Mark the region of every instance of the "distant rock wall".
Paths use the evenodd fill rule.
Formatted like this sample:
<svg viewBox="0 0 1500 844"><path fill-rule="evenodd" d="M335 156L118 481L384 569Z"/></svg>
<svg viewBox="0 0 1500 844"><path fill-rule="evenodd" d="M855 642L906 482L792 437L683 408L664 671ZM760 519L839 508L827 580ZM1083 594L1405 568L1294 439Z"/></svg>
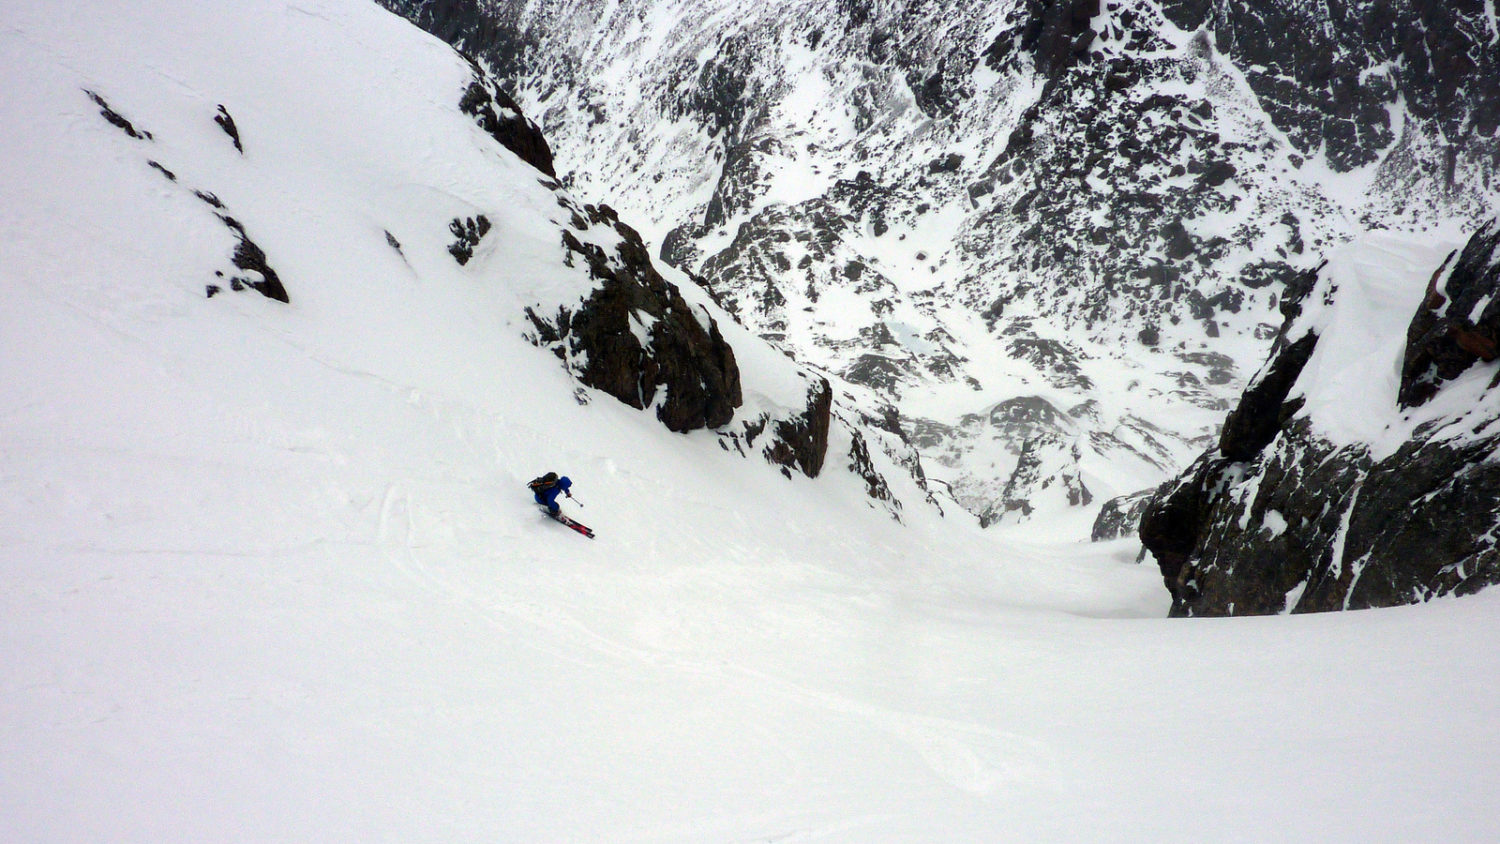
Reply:
<svg viewBox="0 0 1500 844"><path fill-rule="evenodd" d="M1105 502L1091 529L1091 541L1098 542L1113 540L1136 535L1144 512L1151 499L1154 489L1115 497Z"/></svg>
<svg viewBox="0 0 1500 844"><path fill-rule="evenodd" d="M1243 3L1232 0L1164 0L1161 10L1175 25L1190 31L1204 28L1213 33L1217 48L1235 61L1271 118L1304 155L1324 154L1334 169L1345 171L1377 161L1401 131L1388 106L1399 99L1408 116L1456 144L1461 139L1490 139L1491 148L1500 118L1500 51L1495 50L1494 24L1484 0L1446 0L1442 2L1387 2L1383 0L1337 0L1330 2Z"/></svg>
<svg viewBox="0 0 1500 844"><path fill-rule="evenodd" d="M1274 353L1227 421L1219 447L1203 454L1187 471L1155 492L1139 527L1142 541L1158 562L1178 616L1263 614L1369 608L1420 602L1442 595L1464 595L1500 582L1500 370L1491 364L1500 297L1500 223L1490 222L1439 267L1408 329L1398 400L1392 397L1388 430L1413 417L1401 414L1414 401L1437 404L1399 445L1329 441L1295 392L1304 369L1319 351L1319 319L1308 319L1302 310L1337 306L1338 290L1327 278L1319 277L1304 300L1291 305Z"/></svg>

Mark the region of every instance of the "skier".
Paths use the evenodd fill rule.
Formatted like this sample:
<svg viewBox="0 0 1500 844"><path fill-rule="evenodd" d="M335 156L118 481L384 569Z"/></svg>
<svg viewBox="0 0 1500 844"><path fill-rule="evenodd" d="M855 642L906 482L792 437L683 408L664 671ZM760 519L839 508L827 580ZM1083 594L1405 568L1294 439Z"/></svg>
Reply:
<svg viewBox="0 0 1500 844"><path fill-rule="evenodd" d="M549 472L529 482L528 486L533 492L536 503L547 508L550 514L555 517L559 515L561 509L555 500L561 493L572 499L570 490L571 480L565 476L559 476L554 472Z"/></svg>
<svg viewBox="0 0 1500 844"><path fill-rule="evenodd" d="M589 538L594 539L594 533L592 529L561 513L560 508L555 501L559 494L565 494L571 499L571 480L565 476L560 477L554 472L549 472L528 483L528 488L533 491L536 503L546 508L546 512L552 519Z"/></svg>

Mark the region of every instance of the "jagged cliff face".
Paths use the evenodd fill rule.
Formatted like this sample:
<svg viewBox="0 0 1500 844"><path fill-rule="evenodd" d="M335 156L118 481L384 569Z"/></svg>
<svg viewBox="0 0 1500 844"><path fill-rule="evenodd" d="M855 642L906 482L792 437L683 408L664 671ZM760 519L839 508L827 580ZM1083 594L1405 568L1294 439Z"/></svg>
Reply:
<svg viewBox="0 0 1500 844"><path fill-rule="evenodd" d="M837 0L499 3L382 1L494 66L554 144L560 177L636 220L667 261L700 276L728 312L805 363L874 391L900 409L902 428L970 510L999 523L1079 507L1156 482L1203 447L1275 333L1276 308L1287 284L1354 231L1372 225L1417 226L1440 215L1477 219L1495 189L1496 30L1485 4L1285 3L1252 11L1235 4L1073 1L876 3Z"/></svg>
<svg viewBox="0 0 1500 844"><path fill-rule="evenodd" d="M1492 221L1451 254L1388 237L1346 252L1313 277L1304 299L1292 301L1274 353L1226 422L1218 448L1206 452L1180 478L1163 486L1147 506L1140 536L1160 565L1178 615L1225 615L1317 611L1388 606L1477 591L1500 580L1500 362L1500 225Z"/></svg>

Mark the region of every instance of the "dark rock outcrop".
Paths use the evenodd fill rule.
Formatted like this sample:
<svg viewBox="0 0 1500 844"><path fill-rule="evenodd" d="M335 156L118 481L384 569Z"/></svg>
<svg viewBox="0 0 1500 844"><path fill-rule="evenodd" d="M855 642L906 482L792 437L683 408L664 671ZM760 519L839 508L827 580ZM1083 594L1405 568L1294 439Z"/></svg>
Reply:
<svg viewBox="0 0 1500 844"><path fill-rule="evenodd" d="M563 308L551 319L528 310L538 344L552 346L575 368L581 381L641 410L656 405L657 417L671 430L681 432L727 424L742 401L739 373L733 351L722 336L715 321L706 312L689 306L676 286L665 280L652 264L639 234L623 223L609 206L585 205L582 210L591 225L611 228L621 238L612 255L596 243L586 243L564 230L563 243L570 265L580 259L600 286L575 309Z"/></svg>
<svg viewBox="0 0 1500 844"><path fill-rule="evenodd" d="M1287 317L1273 354L1226 423L1219 447L1203 454L1187 471L1155 492L1141 520L1140 539L1156 559L1173 599L1172 615L1239 615L1369 608L1419 602L1438 596L1468 594L1500 580L1500 369L1486 379L1467 379L1462 387L1450 379L1484 360L1483 349L1464 349L1466 335L1485 337L1489 303L1500 297L1500 260L1495 223L1489 224L1441 265L1408 331L1399 395L1389 396L1389 407L1352 410L1387 414L1386 432L1405 431L1400 443L1332 440L1304 410L1300 374L1317 355L1325 314L1338 307L1341 293L1329 277L1318 277L1309 294L1287 303ZM1401 414L1409 396L1435 402L1446 389L1463 391L1421 417Z"/></svg>
<svg viewBox="0 0 1500 844"><path fill-rule="evenodd" d="M475 249L481 240L490 231L491 223L485 214L480 214L467 218L454 218L449 224L449 229L456 239L449 245L448 251L461 266L466 265L473 255Z"/></svg>
<svg viewBox="0 0 1500 844"><path fill-rule="evenodd" d="M200 190L194 192L199 199L214 209L215 216L236 236L238 241L231 259L234 266L246 274L230 276L227 280L231 289L237 292L246 289L251 289L271 299L289 304L289 296L276 271L268 264L266 254L249 236L242 223L230 215L222 201L212 193ZM216 285L210 285L207 294L210 299L220 290ZM225 276L221 271L219 277Z"/></svg>
<svg viewBox="0 0 1500 844"><path fill-rule="evenodd" d="M744 454L754 453L755 448L770 463L780 466L783 474L789 477L794 469L809 477L817 477L824 466L832 420L833 393L827 378L803 376L808 385L803 410L784 415L763 412L755 417L741 420L737 425L720 429L721 445ZM884 481L868 463L868 452L865 452L866 467L876 480L866 476L867 483L884 485Z"/></svg>
<svg viewBox="0 0 1500 844"><path fill-rule="evenodd" d="M140 140L154 140L152 133L146 130L137 128L133 123L113 109L107 101L99 94L89 89L84 89L84 93L99 107L101 116L109 123L118 128L127 135L132 138Z"/></svg>
<svg viewBox="0 0 1500 844"><path fill-rule="evenodd" d="M278 302L289 303L289 295L277 272L272 268L264 251L249 235L244 224L232 214L222 200L213 192L200 189L188 189L198 199L209 207L214 215L237 240L229 260L238 272L233 274L220 269L213 274L235 292L252 290ZM87 92L100 108L102 117L131 137L142 140L155 140L149 131L139 129L117 113L100 97L92 92ZM180 187L177 174L154 159L147 159L146 164L174 186ZM205 295L211 298L223 291L223 285L219 283L205 284Z"/></svg>
<svg viewBox="0 0 1500 844"><path fill-rule="evenodd" d="M480 127L504 147L549 177L556 177L551 149L540 129L522 114L519 107L477 64L473 64L474 76L459 103L460 110L473 118Z"/></svg>
<svg viewBox="0 0 1500 844"><path fill-rule="evenodd" d="M214 119L220 127L230 138L237 152L243 154L244 150L241 138L236 123L224 105L220 104Z"/></svg>
<svg viewBox="0 0 1500 844"><path fill-rule="evenodd" d="M1276 435L1284 424L1302 406L1299 400L1288 400L1288 395L1315 348L1317 335L1309 333L1295 341L1282 346L1273 353L1270 363L1249 385L1235 408L1227 417L1221 430L1219 446L1220 452L1229 460L1246 460L1259 453Z"/></svg>
<svg viewBox="0 0 1500 844"><path fill-rule="evenodd" d="M826 453L832 405L832 392L829 382L820 377L809 389L806 410L791 419L775 421L773 440L766 450L766 456L772 462L789 468L795 467L808 477L816 477L821 471Z"/></svg>
<svg viewBox="0 0 1500 844"><path fill-rule="evenodd" d="M232 290L238 291L244 288L252 289L271 299L289 304L289 296L277 272L268 264L266 254L248 235L243 225L227 214L219 213L219 219L237 236L238 240L231 261L244 274L231 277L229 283Z"/></svg>
<svg viewBox="0 0 1500 844"><path fill-rule="evenodd" d="M898 510L900 509L900 502L894 498L886 480L874 466L869 448L863 437L856 433L851 439L851 447L849 453L850 462L848 466L849 471L862 478L866 484L866 492L869 497L877 501L888 502Z"/></svg>

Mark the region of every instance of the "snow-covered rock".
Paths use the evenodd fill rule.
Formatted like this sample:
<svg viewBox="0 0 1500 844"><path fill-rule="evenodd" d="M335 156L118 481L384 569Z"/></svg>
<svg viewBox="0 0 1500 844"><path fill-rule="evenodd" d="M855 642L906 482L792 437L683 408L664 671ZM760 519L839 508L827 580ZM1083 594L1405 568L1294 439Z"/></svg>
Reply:
<svg viewBox="0 0 1500 844"><path fill-rule="evenodd" d="M1372 236L1340 252L1314 277L1303 298L1288 302L1288 318L1271 357L1224 425L1220 443L1156 493L1141 523L1141 538L1159 563L1178 615L1228 615L1356 609L1419 602L1447 594L1465 595L1500 581L1500 363L1496 363L1497 310L1492 304L1500 293L1500 224L1490 222L1452 252L1392 235Z"/></svg>

